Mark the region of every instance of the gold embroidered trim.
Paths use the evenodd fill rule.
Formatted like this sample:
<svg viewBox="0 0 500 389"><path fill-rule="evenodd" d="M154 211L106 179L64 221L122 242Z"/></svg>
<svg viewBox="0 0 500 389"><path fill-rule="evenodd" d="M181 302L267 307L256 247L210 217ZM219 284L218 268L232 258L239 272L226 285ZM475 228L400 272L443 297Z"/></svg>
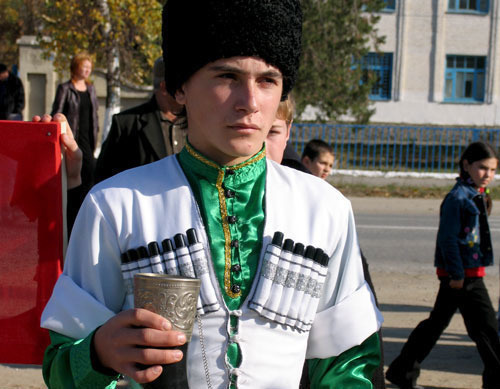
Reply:
<svg viewBox="0 0 500 389"><path fill-rule="evenodd" d="M231 267L231 238L228 220L227 219L227 208L224 193L222 186L224 178L224 170L214 163L198 153L187 143L186 146L187 151L195 158L209 166L216 168L218 171L216 186L218 193L221 218L225 244L224 245L224 257L225 261L224 272L224 289L227 295L231 298L236 298L240 296L242 292L234 293L231 289L231 275L230 271Z"/></svg>
<svg viewBox="0 0 500 389"><path fill-rule="evenodd" d="M207 165L215 168L218 170L223 170L219 165L200 154L195 150L192 147L188 142L185 146L189 154L190 154L195 158L199 160ZM261 153L239 165L226 167L227 168L235 171L254 163L258 162L266 156L266 150L263 150Z"/></svg>
<svg viewBox="0 0 500 389"><path fill-rule="evenodd" d="M231 265L231 237L228 220L227 207L225 199L224 192L222 185L224 177L224 170L220 169L219 172L216 185L218 191L220 208L220 212L222 220L222 225L224 233L225 244L224 251L225 257L224 280L224 288L227 295L231 298L236 298L241 295L241 291L237 293L234 293L231 288L231 271L230 273Z"/></svg>
<svg viewBox="0 0 500 389"><path fill-rule="evenodd" d="M197 152L192 148L189 143L186 143L185 147L189 154L190 154L195 158L208 165L217 169L220 170L220 167L215 163L209 160Z"/></svg>
<svg viewBox="0 0 500 389"><path fill-rule="evenodd" d="M221 217L225 243L224 248L225 267L224 268L224 288L227 295L231 298L238 298L241 294L241 289L238 293L234 293L231 288L231 235L228 220L227 206L223 186L222 186L225 175L225 170L215 163L209 160L197 152L187 143L185 146L189 154L209 166L216 168L218 171L216 186L218 193ZM255 157L237 166L228 168L232 170L237 170L259 161L266 156L265 150Z"/></svg>
<svg viewBox="0 0 500 389"><path fill-rule="evenodd" d="M253 158L249 160L248 160L240 165L238 165L234 167L228 167L233 170L237 170L244 167L257 162L264 158L266 155L265 149L264 151Z"/></svg>

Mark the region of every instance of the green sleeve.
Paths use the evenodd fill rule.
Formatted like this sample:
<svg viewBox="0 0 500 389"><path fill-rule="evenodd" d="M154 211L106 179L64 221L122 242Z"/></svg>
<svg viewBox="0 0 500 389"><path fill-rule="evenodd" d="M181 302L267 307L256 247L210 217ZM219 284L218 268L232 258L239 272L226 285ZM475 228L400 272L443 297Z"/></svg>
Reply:
<svg viewBox="0 0 500 389"><path fill-rule="evenodd" d="M91 345L94 332L93 332L83 339L77 340L67 337L52 331L50 331L51 344L46 349L43 362L43 375L45 382L50 389L89 388L102 388L111 389L115 388L119 375L106 375L96 371L92 366Z"/></svg>
<svg viewBox="0 0 500 389"><path fill-rule="evenodd" d="M372 388L371 378L376 368L380 363L380 347L378 334L374 333L361 344L350 349L335 357L323 359L314 359L308 360L308 368L311 386L312 389L331 388Z"/></svg>

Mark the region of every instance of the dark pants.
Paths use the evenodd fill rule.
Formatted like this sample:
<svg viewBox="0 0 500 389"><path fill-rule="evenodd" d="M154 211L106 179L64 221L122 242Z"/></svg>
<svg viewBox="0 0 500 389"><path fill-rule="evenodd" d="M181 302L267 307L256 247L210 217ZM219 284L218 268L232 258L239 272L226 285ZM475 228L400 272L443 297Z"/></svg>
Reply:
<svg viewBox="0 0 500 389"><path fill-rule="evenodd" d="M394 375L403 376L414 383L419 374L418 364L424 360L448 325L457 309L462 314L468 335L476 344L479 353L484 365L483 378L483 388L500 388L500 343L497 331L497 320L486 288L482 278L465 278L464 287L460 290L449 288L449 278L440 278L441 283L434 307L430 314L429 318L419 323L410 335L400 354L393 362L389 368Z"/></svg>

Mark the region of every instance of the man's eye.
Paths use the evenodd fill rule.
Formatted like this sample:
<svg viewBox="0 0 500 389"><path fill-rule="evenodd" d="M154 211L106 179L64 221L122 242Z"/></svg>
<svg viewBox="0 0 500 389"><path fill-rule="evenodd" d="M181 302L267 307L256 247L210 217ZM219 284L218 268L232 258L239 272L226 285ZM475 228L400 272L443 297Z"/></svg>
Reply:
<svg viewBox="0 0 500 389"><path fill-rule="evenodd" d="M265 78L263 81L266 83L272 84L276 85L277 84L277 80L273 78Z"/></svg>
<svg viewBox="0 0 500 389"><path fill-rule="evenodd" d="M235 79L235 75L230 73L223 73L218 75L219 78L228 79Z"/></svg>

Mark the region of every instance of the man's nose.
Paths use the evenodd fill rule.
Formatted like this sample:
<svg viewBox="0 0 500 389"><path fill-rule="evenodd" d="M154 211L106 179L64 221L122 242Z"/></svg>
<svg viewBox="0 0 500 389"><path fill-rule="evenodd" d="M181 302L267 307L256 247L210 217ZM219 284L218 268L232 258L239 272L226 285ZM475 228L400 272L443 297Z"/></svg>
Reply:
<svg viewBox="0 0 500 389"><path fill-rule="evenodd" d="M238 90L238 94L235 106L236 110L242 110L248 113L252 113L257 111L258 107L258 94L257 87L252 81L248 81L241 84Z"/></svg>

